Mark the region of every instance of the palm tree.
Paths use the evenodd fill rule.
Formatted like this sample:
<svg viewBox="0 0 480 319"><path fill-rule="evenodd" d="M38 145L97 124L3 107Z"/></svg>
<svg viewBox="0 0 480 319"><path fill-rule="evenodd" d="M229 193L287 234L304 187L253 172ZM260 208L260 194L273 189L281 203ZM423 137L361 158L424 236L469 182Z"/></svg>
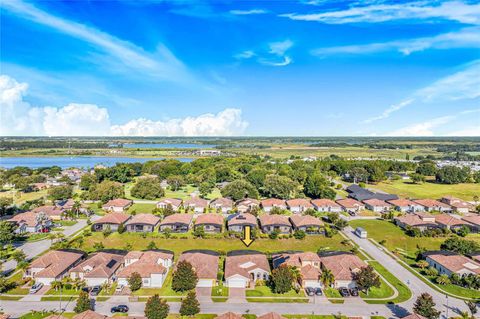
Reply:
<svg viewBox="0 0 480 319"><path fill-rule="evenodd" d="M320 276L320 279L324 286L325 287L331 287L335 281L335 278L331 270L329 269L324 268L323 270L322 268L322 272Z"/></svg>
<svg viewBox="0 0 480 319"><path fill-rule="evenodd" d="M296 283L301 284L303 278L301 272L298 268L299 267L292 266L294 267L290 267L290 271L295 282L298 282Z"/></svg>
<svg viewBox="0 0 480 319"><path fill-rule="evenodd" d="M56 291L62 287L63 285L64 284L60 281L56 281L56 280L52 282L51 283L51 287Z"/></svg>
<svg viewBox="0 0 480 319"><path fill-rule="evenodd" d="M81 205L80 201L76 200L73 205L72 208L72 212L75 213L76 217L77 218L78 218L80 211Z"/></svg>
<svg viewBox="0 0 480 319"><path fill-rule="evenodd" d="M416 265L419 268L423 270L424 269L428 267L429 265L429 263L425 260L421 260L417 262Z"/></svg>
<svg viewBox="0 0 480 319"><path fill-rule="evenodd" d="M440 276L436 278L436 282L441 285L451 284L450 283L450 279L447 274L444 274L440 275Z"/></svg>

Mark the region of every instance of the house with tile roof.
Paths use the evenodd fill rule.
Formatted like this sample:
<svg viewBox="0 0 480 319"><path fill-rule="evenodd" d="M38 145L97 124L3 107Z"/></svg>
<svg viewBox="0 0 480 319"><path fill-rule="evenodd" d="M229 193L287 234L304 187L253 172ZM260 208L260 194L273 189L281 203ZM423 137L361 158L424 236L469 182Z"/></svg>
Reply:
<svg viewBox="0 0 480 319"><path fill-rule="evenodd" d="M70 251L56 250L52 250L41 256L33 261L26 270L24 276L29 277L45 285L50 285L54 281L58 281L69 275L68 271L82 260L84 256L84 253Z"/></svg>
<svg viewBox="0 0 480 319"><path fill-rule="evenodd" d="M365 205L366 209L370 210L376 213L386 213L390 211L392 207L392 205L383 200L375 199L377 198L371 198L373 199L369 199L362 201Z"/></svg>
<svg viewBox="0 0 480 319"><path fill-rule="evenodd" d="M117 231L120 226L124 224L129 220L131 216L124 213L114 212L110 213L108 213L104 216L97 220L92 224L92 227L93 231L103 231L107 229L109 229L112 231Z"/></svg>
<svg viewBox="0 0 480 319"><path fill-rule="evenodd" d="M329 269L335 277L335 281L334 286L337 288L342 287L351 288L356 287L355 274L362 268L367 266L367 264L357 256L351 253L347 252L328 252L320 254L321 269Z"/></svg>
<svg viewBox="0 0 480 319"><path fill-rule="evenodd" d="M104 315L102 315L91 310L87 310L85 311L75 315L72 319L105 319L108 317Z"/></svg>
<svg viewBox="0 0 480 319"><path fill-rule="evenodd" d="M289 220L288 216L282 215L271 215L265 214L260 216L259 220L261 229L263 232L268 234L274 232L272 231L277 231L281 234L288 234L292 232L292 226Z"/></svg>
<svg viewBox="0 0 480 319"><path fill-rule="evenodd" d="M266 255L261 253L250 251L251 252L239 251L235 251L228 254L225 260L225 286L232 288L246 288L254 286L256 281L259 280L267 281L270 276L270 267Z"/></svg>
<svg viewBox="0 0 480 319"><path fill-rule="evenodd" d="M315 210L316 210L320 212L334 212L339 213L342 211L342 207L337 203L334 201L330 199L315 199L311 201L311 202Z"/></svg>
<svg viewBox="0 0 480 319"><path fill-rule="evenodd" d="M441 202L436 200L430 199L416 199L418 200L414 200L414 202L424 207L424 210L427 212L437 211L442 212L448 212L452 211L452 209L450 205Z"/></svg>
<svg viewBox="0 0 480 319"><path fill-rule="evenodd" d="M45 206L43 206L37 207L31 210L34 213L43 213L47 215L51 220L60 220L63 218L65 211L63 208L55 206L49 205Z"/></svg>
<svg viewBox="0 0 480 319"><path fill-rule="evenodd" d="M221 214L213 213L205 213L207 214L202 214L197 217L194 223L194 228L196 229L203 226L203 230L207 233L218 233L222 232L223 228L224 222L223 216Z"/></svg>
<svg viewBox="0 0 480 319"><path fill-rule="evenodd" d="M435 215L435 222L442 228L451 230L455 230L464 227L468 227L469 229L473 228L473 225L462 219L461 219L449 214L438 214L440 215Z"/></svg>
<svg viewBox="0 0 480 319"><path fill-rule="evenodd" d="M290 266L295 267L300 271L301 275L301 286L306 288L307 287L317 288L318 287L322 287L323 285L320 279L322 273L321 268L321 262L320 258L317 253L307 252L297 252L295 253L288 253L276 254L272 256L272 260L273 268L277 268L282 265L286 265Z"/></svg>
<svg viewBox="0 0 480 319"><path fill-rule="evenodd" d="M242 315L231 312L227 312L227 313L222 314L214 318L215 319L244 319L244 317Z"/></svg>
<svg viewBox="0 0 480 319"><path fill-rule="evenodd" d="M69 271L70 278L74 280L79 279L84 280L89 287L102 285L106 283L111 283L116 280L115 274L123 264L124 256L120 254L104 252L97 252L71 269Z"/></svg>
<svg viewBox="0 0 480 319"><path fill-rule="evenodd" d="M162 287L169 270L173 264L173 253L167 252L150 250L152 251L130 251L124 258L124 267L117 274L118 285L128 286L128 279L134 272L139 273L142 279L142 287Z"/></svg>
<svg viewBox="0 0 480 319"><path fill-rule="evenodd" d="M185 261L189 262L191 264L197 275L199 280L198 279L197 287L212 287L216 285L218 271L219 265L219 256L217 252L209 251L186 251L181 254L179 258L178 262Z"/></svg>
<svg viewBox="0 0 480 319"><path fill-rule="evenodd" d="M297 198L299 199L291 199L286 201L287 207L291 212L297 214L301 213L310 208L313 208L313 206L309 199L301 198Z"/></svg>
<svg viewBox="0 0 480 319"><path fill-rule="evenodd" d="M114 212L121 213L126 211L133 203L133 201L131 200L119 198L117 199L110 200L102 206L102 209L109 212Z"/></svg>
<svg viewBox="0 0 480 319"><path fill-rule="evenodd" d="M243 232L245 226L249 226L253 229L257 227L257 219L254 215L247 213L240 213L232 215L231 215L227 217L227 227L229 231L238 232Z"/></svg>
<svg viewBox="0 0 480 319"><path fill-rule="evenodd" d="M171 198L165 198L156 203L156 207L160 209L165 209L169 207L170 206L174 211L178 211L182 205L183 201L181 199Z"/></svg>
<svg viewBox="0 0 480 319"><path fill-rule="evenodd" d="M346 198L344 199L340 199L335 202L341 206L343 211L350 213L357 214L361 211L365 209L365 205L361 202L351 198Z"/></svg>
<svg viewBox="0 0 480 319"><path fill-rule="evenodd" d="M324 223L319 218L309 215L294 215L289 217L291 223L294 231L299 230L303 231L308 234L318 234L323 232L324 227Z"/></svg>
<svg viewBox="0 0 480 319"><path fill-rule="evenodd" d="M427 318L418 314L414 313L412 314L411 314L401 318L402 319L427 319Z"/></svg>
<svg viewBox="0 0 480 319"><path fill-rule="evenodd" d="M480 232L480 215L472 215L470 216L462 216L462 220L463 220L470 224L470 228L475 232Z"/></svg>
<svg viewBox="0 0 480 319"><path fill-rule="evenodd" d="M269 198L267 199L261 200L260 203L261 208L267 213L268 213L275 207L283 210L287 209L287 206L285 201L281 199L273 198Z"/></svg>
<svg viewBox="0 0 480 319"><path fill-rule="evenodd" d="M286 317L282 316L279 314L275 312L270 312L263 315L257 317L257 319L287 319Z"/></svg>
<svg viewBox="0 0 480 319"><path fill-rule="evenodd" d="M159 231L162 232L169 228L172 232L177 233L181 233L188 232L192 224L193 218L193 214L181 213L177 213L168 216L164 218L161 222L159 227Z"/></svg>
<svg viewBox="0 0 480 319"><path fill-rule="evenodd" d="M423 206L418 204L411 200L405 199L396 199L394 200L390 200L386 202L392 205L393 205L394 209L400 212L407 213L421 212L425 211Z"/></svg>
<svg viewBox="0 0 480 319"><path fill-rule="evenodd" d="M235 205L236 207L237 212L242 213L249 212L258 207L259 207L260 202L258 200L250 198L243 198L245 199L238 200Z"/></svg>
<svg viewBox="0 0 480 319"><path fill-rule="evenodd" d="M476 275L480 275L480 263L477 262L467 257L452 252L444 251L436 251L434 252L427 252L423 254L423 255L430 266L437 270L441 274L445 274L449 276L454 273L461 276L471 274Z"/></svg>
<svg viewBox="0 0 480 319"><path fill-rule="evenodd" d="M435 216L427 213L414 213L412 214L408 214L403 216L399 216L394 218L394 223L401 228L406 229L410 227L419 229L421 231L432 229L439 228L439 226L435 220Z"/></svg>
<svg viewBox="0 0 480 319"><path fill-rule="evenodd" d="M44 216L43 217L36 213L32 211L21 213L15 215L7 221L17 224L17 228L15 229L15 233L19 234L28 233L32 233L47 232L53 225L51 218L44 214L39 214Z"/></svg>
<svg viewBox="0 0 480 319"><path fill-rule="evenodd" d="M152 214L136 214L129 219L125 224L125 228L127 232L153 232L155 228L160 222L160 217Z"/></svg>
<svg viewBox="0 0 480 319"><path fill-rule="evenodd" d="M226 214L230 212L233 208L234 204L232 200L228 198L217 198L210 202L210 207L217 211L218 212L219 211L222 213Z"/></svg>
<svg viewBox="0 0 480 319"><path fill-rule="evenodd" d="M450 206L454 212L462 214L466 214L474 210L474 205L471 204L458 198L451 196L445 196L440 199L440 202L444 203Z"/></svg>
<svg viewBox="0 0 480 319"><path fill-rule="evenodd" d="M182 205L187 209L193 210L196 214L203 213L209 206L209 201L196 196L185 200Z"/></svg>

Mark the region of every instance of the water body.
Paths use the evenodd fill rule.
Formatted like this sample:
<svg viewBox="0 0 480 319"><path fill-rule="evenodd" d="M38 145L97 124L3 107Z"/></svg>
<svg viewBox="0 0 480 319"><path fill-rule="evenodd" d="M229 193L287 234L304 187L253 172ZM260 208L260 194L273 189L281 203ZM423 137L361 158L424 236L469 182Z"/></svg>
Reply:
<svg viewBox="0 0 480 319"><path fill-rule="evenodd" d="M0 167L8 168L12 168L16 166L24 166L34 168L54 166L58 166L62 168L78 167L79 168L92 168L97 165L113 166L117 163L143 163L152 160L161 160L165 158L144 158L122 157L97 157L80 156L76 157L0 157ZM182 162L190 162L194 160L193 158L175 158Z"/></svg>
<svg viewBox="0 0 480 319"><path fill-rule="evenodd" d="M128 143L123 145L124 148L138 148L161 149L208 149L217 147L215 146L217 145L209 144L205 144L183 143L172 143L168 144L150 143L134 143L128 144Z"/></svg>

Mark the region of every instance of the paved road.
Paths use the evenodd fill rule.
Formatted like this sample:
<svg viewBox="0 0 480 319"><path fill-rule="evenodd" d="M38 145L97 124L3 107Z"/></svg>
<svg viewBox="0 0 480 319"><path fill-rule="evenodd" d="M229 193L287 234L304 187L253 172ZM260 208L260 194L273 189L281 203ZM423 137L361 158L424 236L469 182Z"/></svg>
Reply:
<svg viewBox="0 0 480 319"><path fill-rule="evenodd" d="M451 297L446 298L444 294L440 293L429 286L405 268L384 251L367 239L362 239L355 235L351 227L347 227L343 232L370 256L381 264L400 280L409 287L413 294L413 297L408 301L401 304L401 306L411 310L416 299L420 294L426 292L433 296L435 302L438 310L441 310L443 315L446 315L447 311L447 301L448 303L448 313L451 317L455 311L461 310L464 311L468 310L465 304L462 300Z"/></svg>

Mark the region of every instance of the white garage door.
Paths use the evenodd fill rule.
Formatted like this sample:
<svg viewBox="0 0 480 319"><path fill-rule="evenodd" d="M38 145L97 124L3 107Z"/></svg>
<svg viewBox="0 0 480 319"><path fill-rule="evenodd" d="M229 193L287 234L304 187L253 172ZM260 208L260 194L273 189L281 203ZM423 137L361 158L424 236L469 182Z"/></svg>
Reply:
<svg viewBox="0 0 480 319"><path fill-rule="evenodd" d="M319 288L321 287L321 283L319 281L313 280L306 280L304 284L305 288L308 287L315 288Z"/></svg>
<svg viewBox="0 0 480 319"><path fill-rule="evenodd" d="M214 281L210 279L200 279L197 284L196 286L199 287L213 287L214 285Z"/></svg>
<svg viewBox="0 0 480 319"><path fill-rule="evenodd" d="M228 280L227 281L227 286L231 288L244 288L246 287L246 283L245 279L239 278L233 278Z"/></svg>

